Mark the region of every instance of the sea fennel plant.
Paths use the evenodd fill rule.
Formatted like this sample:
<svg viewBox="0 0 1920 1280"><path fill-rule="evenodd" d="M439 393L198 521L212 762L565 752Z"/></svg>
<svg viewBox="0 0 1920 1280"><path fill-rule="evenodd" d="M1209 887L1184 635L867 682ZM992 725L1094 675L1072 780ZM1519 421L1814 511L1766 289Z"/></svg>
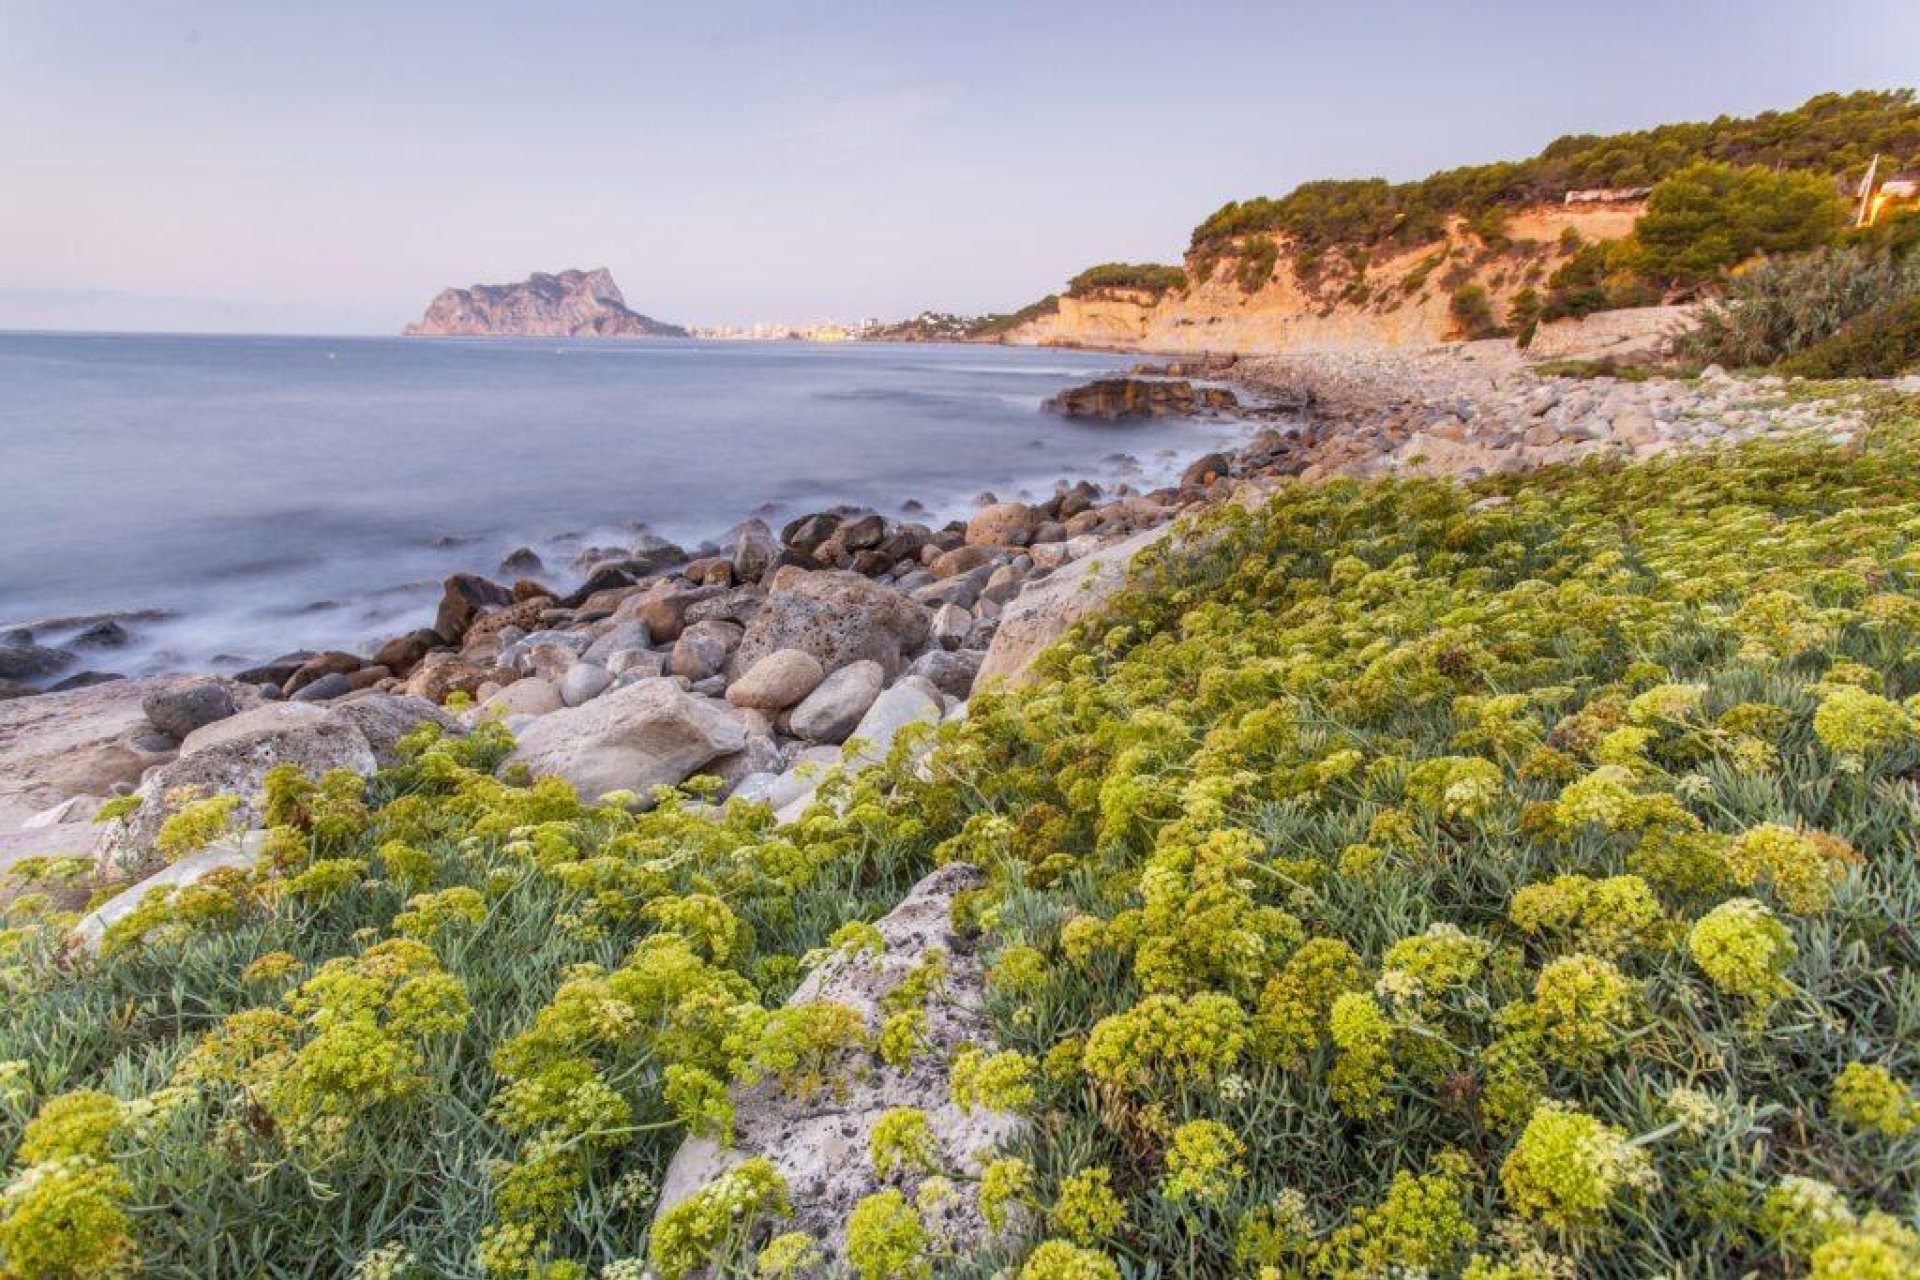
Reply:
<svg viewBox="0 0 1920 1280"><path fill-rule="evenodd" d="M1014 1106L1035 1122L974 1181L887 1189L853 1215L848 1260L856 1273L973 1276L1912 1276L1920 1261L1911 1215L1920 1187L1915 771L1920 770L1920 423L1900 404L1847 448L1810 440L1478 481L1288 484L1257 509L1223 507L1180 536L1110 609L1048 655L1032 687L980 695L923 768L898 760L845 783L787 827L756 805L705 812L691 788L644 814L584 804L563 785L495 775L505 735L417 741L376 779L274 780L266 867L150 903L94 962L55 964L58 913L22 909L4 936L0 1022L0 1267L19 1276L277 1274L588 1277L811 1274L823 1253L787 1221L798 1189L753 1164L648 1227L667 1159L684 1133L728 1134L735 1080L833 1104L838 1073L885 1061L922 1065L924 1020L946 984L946 958L928 959L872 1026L820 1004L779 1012L809 962L869 952L868 923L940 861L970 860L989 882L956 903L955 926L986 959L996 1045L969 1047L948 1068L957 1108ZM902 1112L862 1159L906 1185L922 1171L922 1122ZM943 1196L978 1196L995 1235L954 1243L937 1228Z"/></svg>

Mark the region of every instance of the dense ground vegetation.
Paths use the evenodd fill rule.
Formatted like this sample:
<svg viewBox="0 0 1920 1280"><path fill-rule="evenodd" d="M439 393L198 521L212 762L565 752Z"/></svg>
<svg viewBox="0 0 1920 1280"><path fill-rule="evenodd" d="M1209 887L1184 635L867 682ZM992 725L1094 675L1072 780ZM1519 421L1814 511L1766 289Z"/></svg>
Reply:
<svg viewBox="0 0 1920 1280"><path fill-rule="evenodd" d="M1892 375L1920 365L1920 340L1910 316L1920 296L1920 257L1905 232L1920 229L1920 215L1907 214L1891 229L1902 233L1891 237L1859 238L1853 243L1762 262L1736 276L1702 311L1694 328L1678 342L1680 354L1695 361L1750 367L1778 366L1785 372L1817 377Z"/></svg>
<svg viewBox="0 0 1920 1280"><path fill-rule="evenodd" d="M994 1247L943 1242L902 1190L868 1199L853 1217L853 1261L867 1275L1175 1276L1913 1276L1920 1267L1920 960L1915 778L1920 762L1920 418L1900 405L1848 449L1811 441L1476 482L1328 482L1208 516L1020 695L981 695L926 771L896 756L783 829L754 806L708 814L686 793L645 814L583 804L560 785L492 776L505 738L419 739L408 762L372 780L275 781L267 872L197 885L118 927L101 960L56 963L50 898L16 903L0 1017L1 1260L9 1275L635 1276L647 1251L664 1273L805 1274L806 1241L779 1232L794 1190L750 1164L645 1236L655 1185L682 1131L727 1131L726 1079L769 1075L800 1091L874 1053L913 1054L911 1006L881 1030L783 999L825 948L869 945L862 929L928 867L966 859L991 876L955 913L989 957L990 1003L1005 1052L970 1055L953 1073L965 1099L1029 1111L1031 1135L969 1186L1007 1236ZM901 1115L872 1153L890 1171L914 1166L922 1130Z"/></svg>

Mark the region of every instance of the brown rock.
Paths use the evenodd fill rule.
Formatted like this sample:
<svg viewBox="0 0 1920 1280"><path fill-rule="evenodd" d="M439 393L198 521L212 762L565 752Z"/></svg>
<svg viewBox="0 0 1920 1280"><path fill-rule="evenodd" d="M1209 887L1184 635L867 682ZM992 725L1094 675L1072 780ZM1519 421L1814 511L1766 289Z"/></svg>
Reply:
<svg viewBox="0 0 1920 1280"><path fill-rule="evenodd" d="M975 546L1021 546L1030 541L1034 530L1044 521L1039 513L1025 503L1007 502L992 504L978 512L968 523L966 529L966 543Z"/></svg>
<svg viewBox="0 0 1920 1280"><path fill-rule="evenodd" d="M433 629L449 643L458 643L477 618L487 609L501 607L514 603L511 592L489 580L473 574L457 574L446 579Z"/></svg>

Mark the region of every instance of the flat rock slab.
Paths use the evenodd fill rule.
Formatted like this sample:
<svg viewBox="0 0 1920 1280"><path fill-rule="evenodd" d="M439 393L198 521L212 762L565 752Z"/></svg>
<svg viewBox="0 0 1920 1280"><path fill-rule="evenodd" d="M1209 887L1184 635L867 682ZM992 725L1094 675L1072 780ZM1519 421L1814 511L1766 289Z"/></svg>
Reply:
<svg viewBox="0 0 1920 1280"><path fill-rule="evenodd" d="M736 1114L734 1146L724 1149L708 1139L688 1139L677 1152L664 1177L656 1217L749 1157L765 1156L787 1182L795 1214L777 1229L805 1231L837 1265L844 1250L844 1221L861 1198L889 1186L902 1187L910 1198L923 1176L918 1172L883 1180L873 1170L868 1150L874 1124L889 1108L912 1107L926 1112L943 1175L973 1179L995 1152L1020 1133L1023 1122L1012 1114L977 1109L967 1114L951 1102L948 1065L956 1051L971 1043L990 1053L997 1049L982 1009L983 972L967 941L953 934L948 924L954 895L984 882L973 867L953 864L923 879L876 927L886 943L882 956L832 957L795 990L789 1005L825 999L858 1010L876 1035L885 1017L880 1003L931 948L948 956L946 984L928 1005L928 1045L904 1072L875 1060L847 1061L841 1091L828 1090L805 1102L789 1096L772 1080L730 1091ZM978 1240L986 1234L972 1186L962 1181L941 1225L956 1241Z"/></svg>
<svg viewBox="0 0 1920 1280"><path fill-rule="evenodd" d="M0 701L0 831L14 830L31 815L73 795L111 796L116 785L136 786L145 770L168 757L139 749L130 740L150 730L141 702L147 695L191 684L191 677L156 677L116 681L61 693L52 693Z"/></svg>
<svg viewBox="0 0 1920 1280"><path fill-rule="evenodd" d="M1126 582L1128 566L1139 553L1167 537L1174 526L1171 522L1145 531L1094 552L1055 571L1045 579L1028 583L1005 608L974 682L980 689L997 682L1014 686L1025 682L1033 660L1077 622L1101 608Z"/></svg>
<svg viewBox="0 0 1920 1280"><path fill-rule="evenodd" d="M168 892L193 884L215 871L225 869L251 870L257 862L264 840L264 832L252 831L240 836L223 839L185 856L122 892L83 917L69 934L71 946L90 954L97 954L109 928L135 910L151 892Z"/></svg>

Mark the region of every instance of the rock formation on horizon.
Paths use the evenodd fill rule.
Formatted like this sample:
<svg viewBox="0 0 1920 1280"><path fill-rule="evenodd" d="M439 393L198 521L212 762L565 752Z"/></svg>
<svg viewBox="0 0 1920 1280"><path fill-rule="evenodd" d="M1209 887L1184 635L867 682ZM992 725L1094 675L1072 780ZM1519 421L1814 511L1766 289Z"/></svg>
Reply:
<svg viewBox="0 0 1920 1280"><path fill-rule="evenodd" d="M523 282L444 289L430 304L421 321L407 326L403 333L410 336L686 337L687 331L630 310L606 267L589 271L565 270L556 275L536 272Z"/></svg>

